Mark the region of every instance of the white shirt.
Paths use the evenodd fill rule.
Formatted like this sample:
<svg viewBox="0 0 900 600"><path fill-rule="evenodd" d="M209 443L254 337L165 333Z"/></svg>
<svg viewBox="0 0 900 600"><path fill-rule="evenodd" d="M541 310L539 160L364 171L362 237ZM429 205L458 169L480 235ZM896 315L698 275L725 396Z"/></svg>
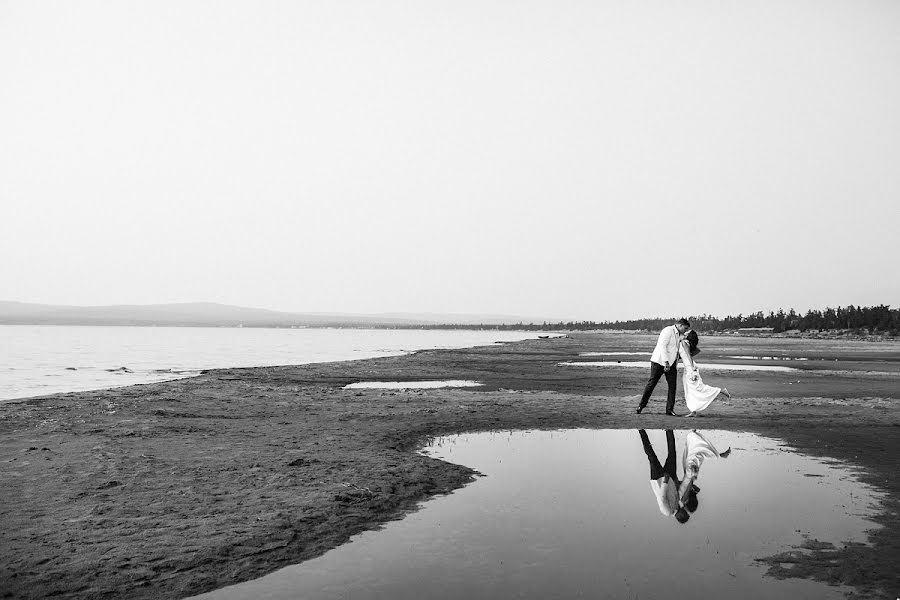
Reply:
<svg viewBox="0 0 900 600"><path fill-rule="evenodd" d="M678 350L681 339L681 335L674 324L663 329L659 336L655 349L651 357L651 361L664 366L667 362L671 366L675 365L678 355Z"/></svg>
<svg viewBox="0 0 900 600"><path fill-rule="evenodd" d="M674 481L668 474L658 479L649 481L656 499L661 513L666 516L673 516L679 508L679 499L678 490Z"/></svg>

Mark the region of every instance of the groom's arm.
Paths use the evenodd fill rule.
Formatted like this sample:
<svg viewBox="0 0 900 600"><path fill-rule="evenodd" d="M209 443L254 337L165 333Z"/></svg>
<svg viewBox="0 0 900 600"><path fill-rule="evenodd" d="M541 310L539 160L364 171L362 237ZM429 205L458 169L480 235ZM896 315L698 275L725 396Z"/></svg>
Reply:
<svg viewBox="0 0 900 600"><path fill-rule="evenodd" d="M671 328L667 327L660 334L658 341L658 347L660 347L664 356L664 363L665 371L669 370L671 365L668 359L669 348L673 340L674 334Z"/></svg>

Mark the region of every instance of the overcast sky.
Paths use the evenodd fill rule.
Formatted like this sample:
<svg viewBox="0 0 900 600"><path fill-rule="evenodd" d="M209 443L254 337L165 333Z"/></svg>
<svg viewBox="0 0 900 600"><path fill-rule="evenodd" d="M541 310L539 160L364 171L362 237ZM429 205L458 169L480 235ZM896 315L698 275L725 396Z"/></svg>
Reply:
<svg viewBox="0 0 900 600"><path fill-rule="evenodd" d="M179 2L0 2L0 299L69 304L145 303L205 300L297 311L433 311L602 319L663 314L733 313L772 308L900 302L900 3L895 0L692 2L367 1Z"/></svg>

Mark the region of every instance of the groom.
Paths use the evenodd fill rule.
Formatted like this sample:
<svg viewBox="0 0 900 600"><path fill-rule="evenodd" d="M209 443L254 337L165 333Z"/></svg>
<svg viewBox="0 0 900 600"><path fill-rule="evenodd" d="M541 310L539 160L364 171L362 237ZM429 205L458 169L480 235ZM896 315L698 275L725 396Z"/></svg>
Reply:
<svg viewBox="0 0 900 600"><path fill-rule="evenodd" d="M651 357L651 364L650 377L642 396L639 406L636 410L637 414L641 414L661 377L665 375L668 387L666 410L666 415L673 416L680 416L674 412L677 378L676 364L678 359L678 349L685 333L690 327L690 322L681 317L674 325L666 327L660 334L654 351Z"/></svg>
<svg viewBox="0 0 900 600"><path fill-rule="evenodd" d="M674 433L671 429L666 429L667 451L667 457L665 463L661 464L644 429L640 429L639 433L645 453L649 461L650 469L650 482L661 513L666 516L674 516L679 523L684 524L689 518L689 512L681 505L680 492L681 483L678 479L677 472L677 457Z"/></svg>

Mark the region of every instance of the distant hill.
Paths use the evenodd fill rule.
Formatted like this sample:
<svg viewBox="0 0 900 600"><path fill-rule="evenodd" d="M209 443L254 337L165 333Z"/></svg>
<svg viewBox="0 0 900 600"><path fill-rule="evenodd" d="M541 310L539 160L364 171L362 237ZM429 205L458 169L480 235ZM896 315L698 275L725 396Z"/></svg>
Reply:
<svg viewBox="0 0 900 600"><path fill-rule="evenodd" d="M349 327L382 327L423 326L445 324L475 325L480 324L512 324L520 322L539 322L538 320L499 315L424 314L410 313L361 314L341 313L294 313L203 302L141 305L76 306L37 304L8 301L0 301L0 324L173 326L316 327L340 326Z"/></svg>
<svg viewBox="0 0 900 600"><path fill-rule="evenodd" d="M437 313L395 313L381 313L375 316L399 320L405 322L421 322L445 324L475 325L484 324L506 324L529 323L538 324L551 319L507 315L489 314Z"/></svg>

